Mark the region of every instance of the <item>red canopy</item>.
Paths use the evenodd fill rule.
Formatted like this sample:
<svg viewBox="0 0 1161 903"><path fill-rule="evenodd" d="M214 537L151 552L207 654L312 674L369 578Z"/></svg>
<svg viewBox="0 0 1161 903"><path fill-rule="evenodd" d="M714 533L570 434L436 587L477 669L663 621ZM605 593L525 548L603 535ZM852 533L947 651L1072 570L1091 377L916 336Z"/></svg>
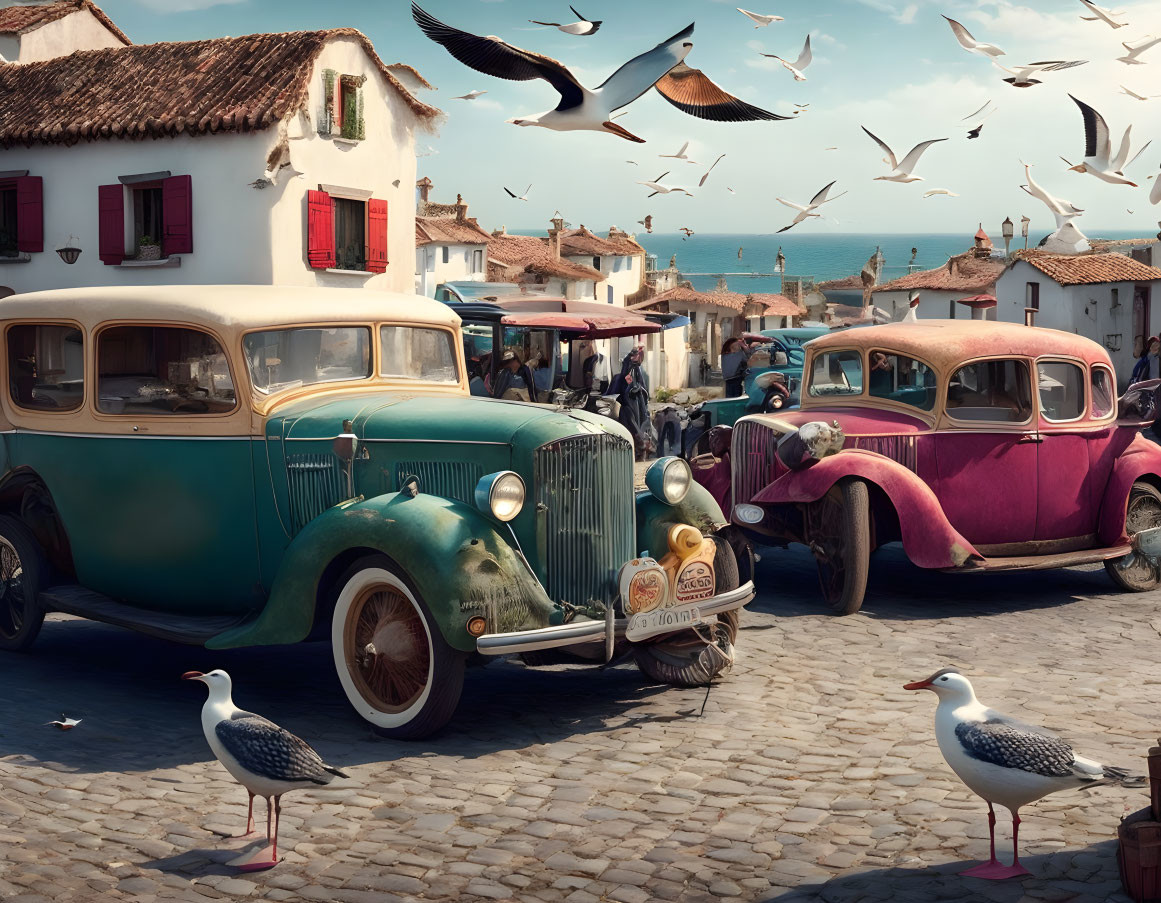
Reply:
<svg viewBox="0 0 1161 903"><path fill-rule="evenodd" d="M993 295L985 294L980 294L960 299L957 303L963 304L974 309L987 309L997 306L997 299Z"/></svg>
<svg viewBox="0 0 1161 903"><path fill-rule="evenodd" d="M639 313L598 303L555 298L518 299L497 301L495 305L505 311L502 321L504 325L532 328L555 329L567 334L569 338L604 338L637 335L662 331L662 326Z"/></svg>

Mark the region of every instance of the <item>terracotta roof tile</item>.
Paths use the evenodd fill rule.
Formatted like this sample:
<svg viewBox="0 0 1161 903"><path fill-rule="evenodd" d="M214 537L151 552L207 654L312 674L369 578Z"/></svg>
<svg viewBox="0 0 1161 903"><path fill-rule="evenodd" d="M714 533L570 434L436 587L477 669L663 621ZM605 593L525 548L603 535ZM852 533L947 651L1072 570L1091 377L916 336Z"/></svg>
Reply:
<svg viewBox="0 0 1161 903"><path fill-rule="evenodd" d="M1096 284L1118 282L1146 282L1161 279L1161 269L1147 265L1123 254L1110 253L1072 255L1057 255L1031 250L1017 252L1016 257L1028 263L1062 285Z"/></svg>
<svg viewBox="0 0 1161 903"><path fill-rule="evenodd" d="M765 309L764 315L791 317L805 316L807 312L805 307L784 295L778 294L755 294L748 295L748 301L763 305Z"/></svg>
<svg viewBox="0 0 1161 903"><path fill-rule="evenodd" d="M305 105L316 58L328 41L348 37L360 42L387 81L425 125L440 117L440 111L417 100L381 62L368 39L355 29L343 29L256 35L185 42L170 42L77 52L61 58L25 64L0 66L0 146L73 143L106 138L157 138L178 135L262 130L293 115Z"/></svg>
<svg viewBox="0 0 1161 903"><path fill-rule="evenodd" d="M131 40L122 32L102 10L89 0L59 0L59 2L35 6L12 6L0 8L0 34L22 34L36 29L80 10L87 10L121 41L127 45L132 44Z"/></svg>
<svg viewBox="0 0 1161 903"><path fill-rule="evenodd" d="M418 86L428 90L434 90L434 86L428 81L411 65L398 62L384 65L386 69L394 74L406 83L410 80Z"/></svg>
<svg viewBox="0 0 1161 903"><path fill-rule="evenodd" d="M951 258L943 267L909 274L875 287L872 292L921 290L978 293L992 289L1006 267L1006 262L976 258L969 252Z"/></svg>
<svg viewBox="0 0 1161 903"><path fill-rule="evenodd" d="M623 233L613 233L610 239L592 233L582 225L579 229L561 232L561 253L565 256L629 256L644 253L644 248Z"/></svg>
<svg viewBox="0 0 1161 903"><path fill-rule="evenodd" d="M1124 249L1143 248L1161 242L1161 237L1155 235L1150 237L1111 240L1105 239L1090 239L1089 243L1093 250L1100 252L1117 250L1123 253Z"/></svg>
<svg viewBox="0 0 1161 903"><path fill-rule="evenodd" d="M743 310L747 301L746 295L728 291L715 290L707 292L701 292L685 286L679 286L664 292L660 293L648 302L649 307L659 304L667 304L674 302L685 304L710 305L725 307L736 311L740 314Z"/></svg>
<svg viewBox="0 0 1161 903"><path fill-rule="evenodd" d="M511 235L504 233L491 236L488 247L489 260L508 267L519 267L526 273L576 280L603 281L605 277L596 269L557 258L552 255L546 239L534 236Z"/></svg>
<svg viewBox="0 0 1161 903"><path fill-rule="evenodd" d="M475 218L468 218L461 222L454 217L434 217L416 216L416 236L417 244L442 243L473 244L488 244L493 237L479 226Z"/></svg>

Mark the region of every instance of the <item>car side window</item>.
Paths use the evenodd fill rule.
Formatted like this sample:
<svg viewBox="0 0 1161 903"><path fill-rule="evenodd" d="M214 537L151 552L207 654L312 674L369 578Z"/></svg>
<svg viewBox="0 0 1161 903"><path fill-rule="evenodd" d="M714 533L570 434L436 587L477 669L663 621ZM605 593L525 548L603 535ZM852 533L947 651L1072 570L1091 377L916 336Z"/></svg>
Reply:
<svg viewBox="0 0 1161 903"><path fill-rule="evenodd" d="M1106 417L1115 410L1115 393L1110 372L1102 367L1093 367L1091 375L1091 416L1098 419Z"/></svg>
<svg viewBox="0 0 1161 903"><path fill-rule="evenodd" d="M1070 421L1078 419L1083 415L1085 408L1085 372L1083 367L1073 363L1061 361L1041 361L1037 363L1038 390L1042 415L1045 420L1056 422Z"/></svg>
<svg viewBox="0 0 1161 903"><path fill-rule="evenodd" d="M818 354L812 364L808 394L812 396L840 396L861 394L863 379L861 354L856 351L837 351Z"/></svg>
<svg viewBox="0 0 1161 903"><path fill-rule="evenodd" d="M872 351L869 356L868 379L869 396L900 402L925 411L933 410L935 404L936 382L934 373L926 364L911 358L885 351Z"/></svg>
<svg viewBox="0 0 1161 903"><path fill-rule="evenodd" d="M958 420L971 421L1021 423L1029 419L1032 411L1029 365L1021 360L987 360L969 364L954 372L948 384L946 405L949 416Z"/></svg>
<svg viewBox="0 0 1161 903"><path fill-rule="evenodd" d="M14 404L25 409L63 412L75 410L82 405L84 390L83 334L73 326L21 324L10 327L7 334L9 393Z"/></svg>
<svg viewBox="0 0 1161 903"><path fill-rule="evenodd" d="M97 362L98 368L97 409L106 414L149 415L223 414L234 410L237 402L227 359L218 342L208 334L188 328L138 325L108 327L99 333L97 341Z"/></svg>

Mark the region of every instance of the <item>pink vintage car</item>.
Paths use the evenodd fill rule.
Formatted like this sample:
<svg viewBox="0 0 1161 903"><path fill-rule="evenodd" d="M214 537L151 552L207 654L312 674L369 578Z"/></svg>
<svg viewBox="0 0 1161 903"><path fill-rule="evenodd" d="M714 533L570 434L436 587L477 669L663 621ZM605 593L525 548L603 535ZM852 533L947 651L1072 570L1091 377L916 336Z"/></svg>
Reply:
<svg viewBox="0 0 1161 903"><path fill-rule="evenodd" d="M1056 330L984 321L921 321L850 330L818 338L807 345L800 410L747 416L736 423L730 444L731 498L724 498L731 520L763 545L807 544L817 558L824 597L837 613L853 613L861 607L872 549L899 540L911 562L920 567L964 571L1055 568L1102 561L1114 581L1126 590L1143 591L1161 584L1156 555L1161 547L1161 448L1141 435L1140 427L1155 417L1158 381L1135 385L1117 404L1115 375L1106 351L1090 340ZM725 458L695 460L694 472L708 485L720 485Z"/></svg>

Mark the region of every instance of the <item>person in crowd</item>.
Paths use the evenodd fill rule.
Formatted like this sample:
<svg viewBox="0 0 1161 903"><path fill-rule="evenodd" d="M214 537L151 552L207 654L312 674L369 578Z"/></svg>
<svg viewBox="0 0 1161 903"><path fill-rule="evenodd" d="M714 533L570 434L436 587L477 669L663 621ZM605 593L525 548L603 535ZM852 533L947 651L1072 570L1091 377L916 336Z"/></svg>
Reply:
<svg viewBox="0 0 1161 903"><path fill-rule="evenodd" d="M608 392L610 383L608 372L608 365L604 355L600 351L598 346L593 341L586 341L580 347L580 352L584 358L582 365L582 377L584 386L591 394L604 395Z"/></svg>
<svg viewBox="0 0 1161 903"><path fill-rule="evenodd" d="M868 379L869 393L873 396L882 397L890 395L894 389L891 363L885 353L877 351L870 355L870 370Z"/></svg>
<svg viewBox="0 0 1161 903"><path fill-rule="evenodd" d="M1130 377L1130 384L1155 378L1161 376L1161 368L1158 363L1158 357L1161 350L1161 337L1151 336L1148 340L1141 356L1136 363Z"/></svg>
<svg viewBox="0 0 1161 903"><path fill-rule="evenodd" d="M546 402L550 400L553 387L553 366L552 361L544 352L535 352L531 361L534 386L537 398L535 400Z"/></svg>
<svg viewBox="0 0 1161 903"><path fill-rule="evenodd" d="M721 349L721 369L725 385L725 396L729 398L740 397L744 391L744 383L748 368L748 362L753 350L740 338L734 337L726 340Z"/></svg>
<svg viewBox="0 0 1161 903"><path fill-rule="evenodd" d="M618 419L633 435L636 460L644 460L655 447L656 439L649 412L650 390L648 376L643 368L644 344L637 344L623 359L621 370L609 390L617 395L620 407Z"/></svg>
<svg viewBox="0 0 1161 903"><path fill-rule="evenodd" d="M492 391L493 397L514 400L531 401L534 382L530 369L522 363L518 355L513 350L505 350L502 355L500 368Z"/></svg>

